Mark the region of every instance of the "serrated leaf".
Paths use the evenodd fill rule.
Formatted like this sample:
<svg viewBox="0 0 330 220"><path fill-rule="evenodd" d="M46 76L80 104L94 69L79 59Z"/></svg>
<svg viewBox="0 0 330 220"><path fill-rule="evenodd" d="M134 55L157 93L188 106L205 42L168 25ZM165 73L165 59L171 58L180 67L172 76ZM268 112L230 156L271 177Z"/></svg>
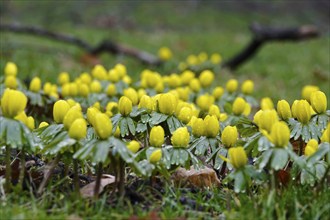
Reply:
<svg viewBox="0 0 330 220"><path fill-rule="evenodd" d="M168 117L166 121L169 129L171 133L172 134L176 129L176 127L173 120L173 119L172 115L171 117Z"/></svg>
<svg viewBox="0 0 330 220"><path fill-rule="evenodd" d="M302 139L306 142L310 140L311 139L311 135L309 130L309 126L308 125L304 125L302 128Z"/></svg>
<svg viewBox="0 0 330 220"><path fill-rule="evenodd" d="M136 130L135 129L135 125L133 120L129 117L128 116L127 121L128 127L131 134L134 135L135 135Z"/></svg>
<svg viewBox="0 0 330 220"><path fill-rule="evenodd" d="M131 151L129 151L124 142L116 138L112 137L111 140L111 141L113 145L113 151L118 153L123 160L127 163L132 163L133 161L133 155Z"/></svg>
<svg viewBox="0 0 330 220"><path fill-rule="evenodd" d="M278 170L283 169L286 164L287 164L289 157L289 156L285 149L277 148L279 149L274 149L272 155L271 166L274 170Z"/></svg>
<svg viewBox="0 0 330 220"><path fill-rule="evenodd" d="M111 146L110 142L106 140L104 141L100 141L96 142L95 147L95 149L92 160L97 163L100 162L104 163L108 157Z"/></svg>
<svg viewBox="0 0 330 220"><path fill-rule="evenodd" d="M125 117L121 118L121 119L119 123L119 125L121 136L121 137L125 137L125 136L129 135L129 130L128 126L127 119L128 118Z"/></svg>
<svg viewBox="0 0 330 220"><path fill-rule="evenodd" d="M322 143L319 147L317 151L307 159L308 164L313 164L318 161L322 158L327 154L329 153L330 149L330 144L326 143Z"/></svg>
<svg viewBox="0 0 330 220"><path fill-rule="evenodd" d="M209 144L208 139L203 139L205 140L200 141L197 145L195 149L195 154L198 155L205 155L206 151L208 150Z"/></svg>
<svg viewBox="0 0 330 220"><path fill-rule="evenodd" d="M262 155L257 159L261 162L257 163L259 164L259 168L262 169L267 165L272 155L273 150L271 149L268 150L262 153Z"/></svg>
<svg viewBox="0 0 330 220"><path fill-rule="evenodd" d="M159 124L164 121L168 118L168 115L160 114L162 113L153 112L151 115L151 117L149 121L152 126L155 125Z"/></svg>
<svg viewBox="0 0 330 220"><path fill-rule="evenodd" d="M138 123L136 128L136 132L141 133L145 132L147 129L147 125L143 123Z"/></svg>
<svg viewBox="0 0 330 220"><path fill-rule="evenodd" d="M242 171L237 171L235 172L234 183L234 191L237 193L241 192L245 190L245 187L246 183L244 175Z"/></svg>

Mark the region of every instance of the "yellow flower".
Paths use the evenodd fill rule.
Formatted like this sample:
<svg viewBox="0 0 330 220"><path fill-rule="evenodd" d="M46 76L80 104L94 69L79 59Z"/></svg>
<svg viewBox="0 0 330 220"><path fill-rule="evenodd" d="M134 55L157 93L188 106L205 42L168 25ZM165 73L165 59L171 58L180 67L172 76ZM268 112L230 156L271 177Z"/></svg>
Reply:
<svg viewBox="0 0 330 220"><path fill-rule="evenodd" d="M292 105L291 108L292 117L295 118L297 118L296 114L297 110L297 104L299 101L300 100L295 100Z"/></svg>
<svg viewBox="0 0 330 220"><path fill-rule="evenodd" d="M79 118L83 118L83 116L81 110L78 105L71 107L67 112L64 117L63 120L64 127L66 130L70 130L69 129L71 125L75 120Z"/></svg>
<svg viewBox="0 0 330 220"><path fill-rule="evenodd" d="M327 107L327 98L325 94L321 91L316 91L311 93L310 99L311 105L315 112L320 113L324 113L326 111Z"/></svg>
<svg viewBox="0 0 330 220"><path fill-rule="evenodd" d="M44 121L40 123L38 127L39 128L45 127L50 125L46 122Z"/></svg>
<svg viewBox="0 0 330 220"><path fill-rule="evenodd" d="M279 121L277 113L274 109L271 110L266 110L262 111L259 117L257 125L258 125L260 130L266 130L269 134L271 130L274 123Z"/></svg>
<svg viewBox="0 0 330 220"><path fill-rule="evenodd" d="M66 72L61 72L58 77L57 80L59 84L63 86L65 84L69 83L70 81L70 75Z"/></svg>
<svg viewBox="0 0 330 220"><path fill-rule="evenodd" d="M210 106L209 111L208 110L209 115L212 115L217 117L217 119L220 119L220 110L218 106L213 104L213 105Z"/></svg>
<svg viewBox="0 0 330 220"><path fill-rule="evenodd" d="M262 98L261 103L261 109L264 110L269 110L274 109L274 105L272 100L270 99L272 98L266 97L264 98Z"/></svg>
<svg viewBox="0 0 330 220"><path fill-rule="evenodd" d="M52 90L52 84L48 82L46 82L43 87L43 89L44 93L48 95L51 94Z"/></svg>
<svg viewBox="0 0 330 220"><path fill-rule="evenodd" d="M208 57L207 53L203 52L202 52L198 54L198 58L200 63L201 63L205 62L208 58Z"/></svg>
<svg viewBox="0 0 330 220"><path fill-rule="evenodd" d="M219 132L220 127L219 122L216 116L213 116L207 115L204 120L205 128L205 136L211 138L212 138L216 137Z"/></svg>
<svg viewBox="0 0 330 220"><path fill-rule="evenodd" d="M93 126L94 126L96 118L95 120L95 118L96 114L101 112L96 108L94 107L89 107L87 110L87 119L89 123Z"/></svg>
<svg viewBox="0 0 330 220"><path fill-rule="evenodd" d="M79 85L78 86L78 94L82 96L83 97L87 97L89 94L90 90L88 85L83 83Z"/></svg>
<svg viewBox="0 0 330 220"><path fill-rule="evenodd" d="M319 91L319 87L311 85L307 85L303 87L301 95L303 99L308 100L306 101L310 102L310 98L312 93L315 91Z"/></svg>
<svg viewBox="0 0 330 220"><path fill-rule="evenodd" d="M311 117L311 109L309 103L305 100L299 100L296 104L296 108L295 108L291 111L295 112L295 114L298 120L299 121L304 124L306 124L310 121Z"/></svg>
<svg viewBox="0 0 330 220"><path fill-rule="evenodd" d="M210 61L214 64L219 64L220 63L222 59L221 55L217 53L213 53L210 58Z"/></svg>
<svg viewBox="0 0 330 220"><path fill-rule="evenodd" d="M222 142L227 148L233 147L235 144L238 138L238 132L236 126L226 126L222 132L221 136Z"/></svg>
<svg viewBox="0 0 330 220"><path fill-rule="evenodd" d="M165 136L163 128L160 126L155 126L151 128L149 140L151 146L157 147L161 147L164 142L164 134Z"/></svg>
<svg viewBox="0 0 330 220"><path fill-rule="evenodd" d="M93 93L97 93L101 92L102 89L101 84L98 80L93 80L91 84L90 85L90 91Z"/></svg>
<svg viewBox="0 0 330 220"><path fill-rule="evenodd" d="M9 75L5 77L5 81L4 83L6 88L15 89L17 88L18 84L16 77L17 76L11 75Z"/></svg>
<svg viewBox="0 0 330 220"><path fill-rule="evenodd" d="M224 89L220 86L216 87L213 91L212 94L217 101L223 94L224 92Z"/></svg>
<svg viewBox="0 0 330 220"><path fill-rule="evenodd" d="M114 114L118 113L118 103L116 102L108 102L106 107L106 111L109 111L113 113Z"/></svg>
<svg viewBox="0 0 330 220"><path fill-rule="evenodd" d="M270 141L277 147L284 147L288 145L290 138L290 131L288 126L285 122L281 121L278 121L273 124L269 137Z"/></svg>
<svg viewBox="0 0 330 220"><path fill-rule="evenodd" d="M190 93L190 91L189 87L180 87L175 90L178 92L179 96L180 99L184 101L188 101Z"/></svg>
<svg viewBox="0 0 330 220"><path fill-rule="evenodd" d="M154 105L153 101L151 97L147 95L143 95L140 100L138 107L140 108L144 108L151 111L152 110Z"/></svg>
<svg viewBox="0 0 330 220"><path fill-rule="evenodd" d="M324 131L321 137L321 142L326 142L330 143L330 122L327 127Z"/></svg>
<svg viewBox="0 0 330 220"><path fill-rule="evenodd" d="M97 135L102 139L106 139L111 136L112 130L112 123L110 119L106 114L102 113L97 113L95 116L95 121L93 126L95 130Z"/></svg>
<svg viewBox="0 0 330 220"><path fill-rule="evenodd" d="M248 80L244 81L241 87L241 90L243 94L249 95L253 93L254 88L254 84L252 80Z"/></svg>
<svg viewBox="0 0 330 220"><path fill-rule="evenodd" d="M189 84L190 89L195 92L199 92L201 88L200 81L197 79L192 79Z"/></svg>
<svg viewBox="0 0 330 220"><path fill-rule="evenodd" d="M92 76L97 79L100 80L106 80L107 78L107 71L102 65L98 64L97 65L96 64L92 70Z"/></svg>
<svg viewBox="0 0 330 220"><path fill-rule="evenodd" d="M149 158L149 161L152 163L157 163L159 160L160 162L160 160L162 156L162 151L161 149L157 149L155 150L151 153L151 154Z"/></svg>
<svg viewBox="0 0 330 220"><path fill-rule="evenodd" d="M236 91L238 86L238 81L234 79L229 80L226 84L226 90L230 93L232 93Z"/></svg>
<svg viewBox="0 0 330 220"><path fill-rule="evenodd" d="M180 75L181 79L183 85L189 85L190 81L194 79L195 77L195 73L190 70L186 70Z"/></svg>
<svg viewBox="0 0 330 220"><path fill-rule="evenodd" d="M161 47L158 52L158 55L161 60L164 61L170 60L172 58L172 54L171 50L167 47Z"/></svg>
<svg viewBox="0 0 330 220"><path fill-rule="evenodd" d="M249 103L246 103L244 110L242 114L246 116L249 116L251 112L251 107Z"/></svg>
<svg viewBox="0 0 330 220"><path fill-rule="evenodd" d="M279 102L278 100L277 107L277 112L280 118L284 120L286 120L292 117L291 112L290 106L288 102L285 100L280 100Z"/></svg>
<svg viewBox="0 0 330 220"><path fill-rule="evenodd" d="M204 136L205 134L205 124L203 119L202 118L198 118L194 117L194 120L191 120L192 134L196 137Z"/></svg>
<svg viewBox="0 0 330 220"><path fill-rule="evenodd" d="M125 89L124 92L124 96L125 96L131 100L132 104L133 105L137 105L139 100L138 97L138 95L135 89L131 88L127 88L129 89Z"/></svg>
<svg viewBox="0 0 330 220"><path fill-rule="evenodd" d="M230 158L230 163L232 164L235 169L239 169L244 167L247 164L248 160L246 153L243 147L233 147L228 150L229 160Z"/></svg>
<svg viewBox="0 0 330 220"><path fill-rule="evenodd" d="M173 73L169 76L169 80L168 83L170 88L175 88L181 86L182 82L181 83L181 79L178 74Z"/></svg>
<svg viewBox="0 0 330 220"><path fill-rule="evenodd" d="M221 113L220 116L220 122L223 122L227 120L228 116L226 113Z"/></svg>
<svg viewBox="0 0 330 220"><path fill-rule="evenodd" d="M120 80L120 76L117 71L116 69L110 69L108 73L108 77L107 75L109 81L113 83L115 83L119 81Z"/></svg>
<svg viewBox="0 0 330 220"><path fill-rule="evenodd" d="M41 81L39 77L34 77L30 83L29 90L33 92L39 92L41 88Z"/></svg>
<svg viewBox="0 0 330 220"><path fill-rule="evenodd" d="M120 130L119 126L117 126L115 132L114 131L114 135L116 138L120 138Z"/></svg>
<svg viewBox="0 0 330 220"><path fill-rule="evenodd" d="M80 79L82 83L89 85L91 83L92 79L89 73L83 72L85 73L83 73L79 76L79 80Z"/></svg>
<svg viewBox="0 0 330 220"><path fill-rule="evenodd" d="M25 112L23 111L21 112L14 117L14 119L20 121L27 126L28 124L28 118Z"/></svg>
<svg viewBox="0 0 330 220"><path fill-rule="evenodd" d="M72 123L69 129L69 136L74 139L79 140L86 137L87 133L87 124L84 118L78 118Z"/></svg>
<svg viewBox="0 0 330 220"><path fill-rule="evenodd" d="M4 70L6 76L13 75L11 76L16 76L17 74L17 67L15 63L11 62L7 62L5 67Z"/></svg>
<svg viewBox="0 0 330 220"><path fill-rule="evenodd" d="M122 81L128 85L130 85L132 82L132 78L129 76L127 75L123 77Z"/></svg>
<svg viewBox="0 0 330 220"><path fill-rule="evenodd" d="M246 107L247 103L242 97L237 97L234 101L232 106L232 110L235 115L239 115L243 114L244 111Z"/></svg>
<svg viewBox="0 0 330 220"><path fill-rule="evenodd" d="M214 80L214 75L212 71L208 70L204 70L203 73L202 71L199 77L199 80L202 86L203 87L205 88L211 85Z"/></svg>
<svg viewBox="0 0 330 220"><path fill-rule="evenodd" d="M158 101L158 107L160 112L164 114L171 115L175 112L178 102L178 100L176 96L171 93L164 93L166 94L161 94Z"/></svg>
<svg viewBox="0 0 330 220"><path fill-rule="evenodd" d="M120 114L124 116L128 116L131 113L132 109L132 101L128 98L126 96L122 96L119 101L118 103L118 107Z"/></svg>
<svg viewBox="0 0 330 220"><path fill-rule="evenodd" d="M185 124L189 122L192 116L192 109L188 107L183 107L183 109L182 107L178 116L178 119L184 123L185 123Z"/></svg>
<svg viewBox="0 0 330 220"><path fill-rule="evenodd" d="M7 117L12 118L13 118L21 112L24 111L25 108L27 104L27 98L24 93L23 93L20 91L18 91L10 89L5 89L1 99L1 106L2 114Z"/></svg>
<svg viewBox="0 0 330 220"><path fill-rule="evenodd" d="M30 117L27 117L27 124L26 124L29 129L31 130L35 129L35 121L33 117L32 116L28 116Z"/></svg>
<svg viewBox="0 0 330 220"><path fill-rule="evenodd" d="M184 148L188 146L190 139L190 135L187 129L187 127L181 127L179 128L173 132L173 134L171 138L172 145L175 147L181 148L180 147Z"/></svg>
<svg viewBox="0 0 330 220"><path fill-rule="evenodd" d="M107 95L110 97L114 96L114 94L115 96L117 92L115 84L109 84L106 90Z"/></svg>
<svg viewBox="0 0 330 220"><path fill-rule="evenodd" d="M138 142L134 140L130 141L127 145L127 148L133 153L135 154L140 148L140 146L139 142Z"/></svg>
<svg viewBox="0 0 330 220"><path fill-rule="evenodd" d="M304 155L308 157L309 156L313 154L317 151L318 147L318 142L314 139L310 139L312 140L309 140L305 148Z"/></svg>
<svg viewBox="0 0 330 220"><path fill-rule="evenodd" d="M214 97L208 94L206 94L198 96L197 100L196 101L197 105L201 110L205 111L205 112L209 110L210 106L214 104Z"/></svg>

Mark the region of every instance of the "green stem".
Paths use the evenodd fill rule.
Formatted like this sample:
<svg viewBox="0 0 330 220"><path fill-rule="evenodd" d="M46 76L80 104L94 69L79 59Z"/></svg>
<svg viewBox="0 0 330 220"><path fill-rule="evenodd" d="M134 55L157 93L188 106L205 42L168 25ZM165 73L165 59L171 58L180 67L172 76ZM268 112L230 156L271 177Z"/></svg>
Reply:
<svg viewBox="0 0 330 220"><path fill-rule="evenodd" d="M94 198L97 199L98 199L99 195L100 186L102 174L103 163L101 162L100 162L97 167L97 171L96 171L97 173L96 182L94 190Z"/></svg>
<svg viewBox="0 0 330 220"><path fill-rule="evenodd" d="M23 146L21 151L20 154L21 161L20 162L20 171L19 178L20 188L22 191L24 183L25 169L25 153L24 146Z"/></svg>
<svg viewBox="0 0 330 220"><path fill-rule="evenodd" d="M5 189L7 193L10 191L11 187L11 149L9 145L6 145L6 152L5 157L6 163L6 167L5 180L6 178L5 185Z"/></svg>
<svg viewBox="0 0 330 220"><path fill-rule="evenodd" d="M304 142L300 136L299 147L299 155L300 157L303 153L303 146Z"/></svg>
<svg viewBox="0 0 330 220"><path fill-rule="evenodd" d="M125 176L125 163L120 157L119 160L119 180L118 184L119 184L118 190L119 192L120 200L122 200L124 196L124 192Z"/></svg>
<svg viewBox="0 0 330 220"><path fill-rule="evenodd" d="M61 157L61 154L57 154L56 158L53 161L50 166L49 170L46 173L45 171L44 177L38 189L37 194L40 195L41 195L41 194L47 183L51 177L54 169L58 163Z"/></svg>
<svg viewBox="0 0 330 220"><path fill-rule="evenodd" d="M274 190L276 190L276 173L273 169L271 172L271 176L270 174L271 178L271 188Z"/></svg>
<svg viewBox="0 0 330 220"><path fill-rule="evenodd" d="M79 183L79 175L78 164L78 160L76 159L73 160L74 177L74 186L76 195L78 196L80 192L79 191L80 188ZM74 145L73 148L74 152L76 152L76 145Z"/></svg>

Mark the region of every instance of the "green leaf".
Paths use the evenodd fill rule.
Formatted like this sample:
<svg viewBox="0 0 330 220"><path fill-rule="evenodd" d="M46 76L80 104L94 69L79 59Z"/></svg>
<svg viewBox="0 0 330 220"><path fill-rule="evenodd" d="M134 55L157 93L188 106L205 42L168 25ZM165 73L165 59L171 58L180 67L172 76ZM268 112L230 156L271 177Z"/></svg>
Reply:
<svg viewBox="0 0 330 220"><path fill-rule="evenodd" d="M128 118L125 117L121 118L121 119L119 123L119 125L121 136L122 137L124 137L129 135L129 130L128 126L127 119Z"/></svg>
<svg viewBox="0 0 330 220"><path fill-rule="evenodd" d="M208 139L203 139L205 140L200 141L196 147L195 154L198 155L205 155L208 148L209 148L209 144Z"/></svg>
<svg viewBox="0 0 330 220"><path fill-rule="evenodd" d="M321 163L317 163L315 167L315 171L316 171L315 173L318 180L321 180L325 174L326 172L326 165L324 163L320 162Z"/></svg>
<svg viewBox="0 0 330 220"><path fill-rule="evenodd" d="M135 129L135 125L133 120L129 117L127 117L127 122L129 130L132 135L135 135L136 130Z"/></svg>
<svg viewBox="0 0 330 220"><path fill-rule="evenodd" d="M306 142L310 140L311 139L311 135L309 130L309 126L307 125L303 125L302 130L302 139Z"/></svg>
<svg viewBox="0 0 330 220"><path fill-rule="evenodd" d="M152 126L159 124L167 119L169 116L167 115L155 112L154 111L151 115L151 117L149 121Z"/></svg>
<svg viewBox="0 0 330 220"><path fill-rule="evenodd" d="M324 143L320 145L319 146L319 147L317 151L307 159L308 164L313 164L318 161L322 159L328 152L329 154L330 148L330 144L328 143Z"/></svg>
<svg viewBox="0 0 330 220"><path fill-rule="evenodd" d="M142 123L138 123L136 128L136 132L138 133L142 133L146 131L147 129L147 124Z"/></svg>
<svg viewBox="0 0 330 220"><path fill-rule="evenodd" d="M141 115L141 122L145 124L149 122L150 116L147 114L143 114L145 115Z"/></svg>
<svg viewBox="0 0 330 220"><path fill-rule="evenodd" d="M7 123L6 130L6 144L10 145L13 148L18 148L22 147L23 143L22 136L22 131L21 127L20 122L19 122L15 120L11 120Z"/></svg>
<svg viewBox="0 0 330 220"><path fill-rule="evenodd" d="M100 141L96 142L94 155L93 156L92 160L97 163L100 162L105 162L109 154L109 153L111 146L110 142L107 140L103 140L105 141Z"/></svg>
<svg viewBox="0 0 330 220"><path fill-rule="evenodd" d="M89 156L93 156L91 154L91 152L95 150L94 147L95 149L95 143L97 140L95 139L86 144L76 152L73 156L74 159L81 159L81 160L85 159Z"/></svg>
<svg viewBox="0 0 330 220"><path fill-rule="evenodd" d="M180 158L180 164L183 166L185 166L187 161L188 161L189 157L189 155L187 151L188 150L182 149L178 149L180 157L179 160Z"/></svg>
<svg viewBox="0 0 330 220"><path fill-rule="evenodd" d="M289 158L289 155L285 149L279 148L277 148L273 150L272 156L271 167L275 170L279 170L283 168L287 163Z"/></svg>
<svg viewBox="0 0 330 220"><path fill-rule="evenodd" d="M242 171L240 169L239 171L235 171L234 184L234 191L237 193L245 191L246 183L244 175Z"/></svg>
<svg viewBox="0 0 330 220"><path fill-rule="evenodd" d="M263 152L261 156L258 159L259 162L260 160L259 164L259 168L262 169L267 165L272 155L273 151L274 150L270 149L268 150Z"/></svg>
<svg viewBox="0 0 330 220"><path fill-rule="evenodd" d="M132 152L129 150L124 142L114 137L111 137L111 141L113 145L113 153L118 153L123 160L127 163L132 163L134 161Z"/></svg>
<svg viewBox="0 0 330 220"><path fill-rule="evenodd" d="M168 117L166 121L169 129L171 133L172 134L176 129L176 127L173 120L173 116L169 116L171 117Z"/></svg>

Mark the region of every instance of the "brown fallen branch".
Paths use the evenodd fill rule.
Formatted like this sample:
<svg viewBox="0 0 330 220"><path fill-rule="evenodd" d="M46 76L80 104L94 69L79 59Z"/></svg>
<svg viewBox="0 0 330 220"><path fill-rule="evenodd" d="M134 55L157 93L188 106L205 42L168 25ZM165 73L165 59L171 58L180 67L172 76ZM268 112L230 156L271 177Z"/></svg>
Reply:
<svg viewBox="0 0 330 220"><path fill-rule="evenodd" d="M90 45L89 43L81 39L71 35L53 32L39 27L29 26L25 26L9 24L0 24L0 31L2 31L18 33L34 35L48 38L66 43L77 46L86 51L91 55L98 55L102 53L121 54L129 56L134 58L146 64L151 65L157 65L161 64L161 60L157 57L147 52L139 50L135 48L125 45L120 44L112 41L106 40L95 46Z"/></svg>
<svg viewBox="0 0 330 220"><path fill-rule="evenodd" d="M319 36L319 33L316 27L312 26L304 26L292 28L279 28L262 26L256 23L251 25L250 29L253 33L253 37L249 44L244 48L241 52L230 59L228 61L224 62L223 67L233 70L254 56L259 49L267 42L280 41L298 41L310 39Z"/></svg>

